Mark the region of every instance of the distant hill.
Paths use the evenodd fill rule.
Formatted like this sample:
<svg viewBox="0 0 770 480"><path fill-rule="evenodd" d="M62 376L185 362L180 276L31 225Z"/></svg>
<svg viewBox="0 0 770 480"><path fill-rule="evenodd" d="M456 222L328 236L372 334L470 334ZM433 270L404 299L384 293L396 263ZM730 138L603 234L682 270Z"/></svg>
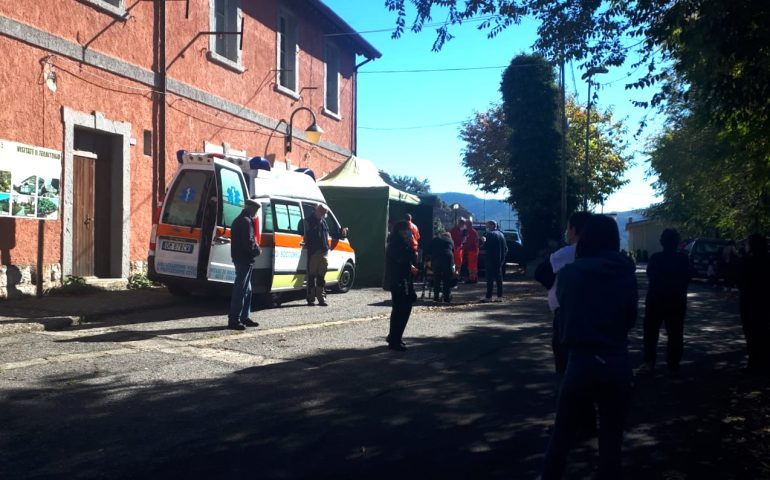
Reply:
<svg viewBox="0 0 770 480"><path fill-rule="evenodd" d="M448 192L444 193L433 193L447 204L459 203L465 209L472 213L474 221L479 221L494 220L501 224L502 229L514 228L517 220L517 214L506 202L495 199L486 199L480 198L474 195L455 192Z"/></svg>

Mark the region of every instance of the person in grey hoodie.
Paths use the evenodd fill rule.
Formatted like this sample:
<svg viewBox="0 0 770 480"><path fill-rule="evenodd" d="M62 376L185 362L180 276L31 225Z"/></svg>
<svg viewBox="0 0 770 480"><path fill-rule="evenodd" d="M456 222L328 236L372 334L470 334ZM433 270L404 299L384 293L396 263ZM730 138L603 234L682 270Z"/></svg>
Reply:
<svg viewBox="0 0 770 480"><path fill-rule="evenodd" d="M584 405L588 402L597 404L599 421L599 479L621 479L621 447L624 421L628 410L633 376L628 351L628 332L636 322L638 295L634 264L619 253L619 234L617 224L612 218L602 215L594 215L587 222L576 248L576 260L558 273L557 296L562 313L558 330L561 342L567 349L567 367L560 386L555 423L546 453L542 477L545 480L561 478L565 470L567 455L579 432Z"/></svg>

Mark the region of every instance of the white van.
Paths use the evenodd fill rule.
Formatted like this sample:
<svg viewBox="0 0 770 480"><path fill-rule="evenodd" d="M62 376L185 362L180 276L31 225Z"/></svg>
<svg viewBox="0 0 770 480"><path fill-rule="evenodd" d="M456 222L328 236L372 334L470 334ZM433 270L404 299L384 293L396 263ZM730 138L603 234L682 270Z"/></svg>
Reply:
<svg viewBox="0 0 770 480"><path fill-rule="evenodd" d="M304 219L310 216L319 203L328 206L310 171L271 171L269 163L261 157L249 158L228 155L179 151L177 155L180 166L156 212L151 233L148 266L150 279L165 284L171 293L182 295L194 291L229 291L236 275L230 254L230 226L243 209L245 198L256 196L262 205L257 222L257 234L262 253L256 260L252 277L253 291L258 294L272 294L278 303L279 293L304 290L307 264L307 252L303 247ZM326 284L335 291L346 292L351 288L355 275L355 253L330 208L326 218L331 238Z"/></svg>

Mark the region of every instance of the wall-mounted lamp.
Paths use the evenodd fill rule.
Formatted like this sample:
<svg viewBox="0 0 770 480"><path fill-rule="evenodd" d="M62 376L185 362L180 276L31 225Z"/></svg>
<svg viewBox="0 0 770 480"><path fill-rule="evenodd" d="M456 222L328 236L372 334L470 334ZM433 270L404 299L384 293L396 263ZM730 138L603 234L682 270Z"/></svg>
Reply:
<svg viewBox="0 0 770 480"><path fill-rule="evenodd" d="M317 123L315 114L310 108L300 106L293 111L290 117L285 143L285 148L286 152L292 152L293 126L293 119L296 113L302 110L304 110L310 113L312 117L312 123L304 132L309 143L313 145L317 144L321 136L324 132Z"/></svg>

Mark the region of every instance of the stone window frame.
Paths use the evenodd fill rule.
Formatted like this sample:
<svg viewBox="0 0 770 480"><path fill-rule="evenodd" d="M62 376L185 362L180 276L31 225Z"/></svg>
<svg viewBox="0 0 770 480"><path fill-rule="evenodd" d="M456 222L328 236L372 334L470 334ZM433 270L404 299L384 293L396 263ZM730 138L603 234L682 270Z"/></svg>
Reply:
<svg viewBox="0 0 770 480"><path fill-rule="evenodd" d="M96 9L120 19L127 19L128 13L125 9L125 0L117 0L117 6L106 0L79 0L82 2L95 8Z"/></svg>
<svg viewBox="0 0 770 480"><path fill-rule="evenodd" d="M239 73L245 72L245 68L243 65L243 59L242 50L238 47L235 61L221 54L216 51L216 34L209 34L209 48L207 54L207 58L212 62ZM240 28L243 18L243 14L240 0L224 0L228 2L230 7L234 6L236 18L235 25L236 30ZM216 31L216 0L209 0L209 27L211 32ZM236 43L241 41L238 35L227 35L236 39Z"/></svg>
<svg viewBox="0 0 770 480"><path fill-rule="evenodd" d="M299 64L299 45L300 25L297 17L294 13L284 7L280 8L277 16L276 31L276 69L275 90L291 97L296 100L300 99L299 92L300 79ZM281 56L281 42L282 38L281 27L281 22L283 18L290 22L293 29L292 35L287 38L293 40L294 58L293 78L294 88L282 85L281 80L282 67Z"/></svg>
<svg viewBox="0 0 770 480"><path fill-rule="evenodd" d="M338 45L331 41L327 40L324 46L324 104L322 112L326 115L337 120L341 120L340 106L341 68L341 54L342 50ZM336 105L331 106L328 104L329 84L330 58L333 60L334 65L332 65L336 79L335 83L333 87L336 88L335 97L336 101ZM329 52L333 52L331 56Z"/></svg>

